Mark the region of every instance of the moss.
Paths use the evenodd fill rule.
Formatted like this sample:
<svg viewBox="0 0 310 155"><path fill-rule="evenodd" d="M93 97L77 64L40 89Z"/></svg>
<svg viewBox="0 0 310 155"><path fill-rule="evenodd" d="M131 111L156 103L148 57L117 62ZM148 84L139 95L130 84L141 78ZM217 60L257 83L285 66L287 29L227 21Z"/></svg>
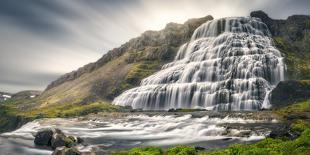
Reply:
<svg viewBox="0 0 310 155"><path fill-rule="evenodd" d="M303 132L304 131L309 128L310 128L310 123L308 123L303 120L296 120L296 121L292 123L291 127L293 131Z"/></svg>
<svg viewBox="0 0 310 155"><path fill-rule="evenodd" d="M159 61L141 61L143 62L135 63L133 64L126 76L122 81L119 87L115 88L113 88L109 94L108 93L107 98L112 99L117 96L124 91L132 88L139 85L142 79L147 77L151 75L158 70L163 63Z"/></svg>
<svg viewBox="0 0 310 155"><path fill-rule="evenodd" d="M69 104L60 104L41 108L37 108L29 110L30 111L20 113L20 115L27 117L34 117L38 118L46 117L50 118L57 117L70 117L86 115L91 113L104 112L111 112L118 111L122 109L122 107L113 105L109 103L101 102L94 102L96 103L85 104L87 105Z"/></svg>
<svg viewBox="0 0 310 155"><path fill-rule="evenodd" d="M306 100L306 101L299 102L288 106L286 107L274 110L275 113L283 117L286 117L292 114L302 114L302 112L305 112L310 111L310 100Z"/></svg>
<svg viewBox="0 0 310 155"><path fill-rule="evenodd" d="M280 50L281 52L285 54L285 61L287 66L287 70L289 79L309 79L310 77L310 51L302 51L305 49L301 49L294 44L293 44L288 41L284 37L276 36L278 37L274 37L274 40L276 45Z"/></svg>
<svg viewBox="0 0 310 155"><path fill-rule="evenodd" d="M178 146L173 147L168 149L167 151L167 155L195 155L197 154L195 148L191 146L178 145Z"/></svg>
<svg viewBox="0 0 310 155"><path fill-rule="evenodd" d="M113 155L162 155L163 153L163 152L160 148L160 147L151 146L147 146L145 147L138 147L132 148L132 149L128 151L123 151L110 153Z"/></svg>
<svg viewBox="0 0 310 155"><path fill-rule="evenodd" d="M0 104L0 132L3 132L16 129L18 127L29 121L40 118L45 118L68 117L72 117L86 115L91 113L104 112L112 112L128 110L123 107L113 105L105 102L100 101L98 102L83 105L81 104L60 104L44 107L38 107L24 110L18 106L22 105L12 102L9 104Z"/></svg>
<svg viewBox="0 0 310 155"><path fill-rule="evenodd" d="M64 138L65 146L70 148L71 147L76 143L75 140L76 139L72 136L69 136Z"/></svg>

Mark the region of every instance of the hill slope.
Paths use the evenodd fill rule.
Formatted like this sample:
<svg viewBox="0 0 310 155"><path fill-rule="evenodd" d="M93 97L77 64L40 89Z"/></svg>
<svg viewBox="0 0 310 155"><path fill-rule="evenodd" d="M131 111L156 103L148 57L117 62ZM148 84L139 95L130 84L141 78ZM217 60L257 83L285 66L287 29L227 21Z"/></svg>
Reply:
<svg viewBox="0 0 310 155"><path fill-rule="evenodd" d="M140 80L160 69L162 65L172 60L177 52L178 47L189 40L194 30L203 23L213 19L210 15L205 17L196 19L191 19L183 24L169 23L162 31L147 31L139 37L132 39L118 48L111 50L95 63L91 63L75 71L64 75L55 81L51 83L38 99L42 104L41 106L51 105L57 103L86 103L98 100L111 100L125 90L138 85Z"/></svg>

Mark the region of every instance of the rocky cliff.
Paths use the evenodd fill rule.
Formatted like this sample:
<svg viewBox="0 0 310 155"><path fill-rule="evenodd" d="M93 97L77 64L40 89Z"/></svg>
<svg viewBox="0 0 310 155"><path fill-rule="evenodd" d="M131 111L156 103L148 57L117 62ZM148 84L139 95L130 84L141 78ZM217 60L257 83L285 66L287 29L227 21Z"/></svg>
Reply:
<svg viewBox="0 0 310 155"><path fill-rule="evenodd" d="M294 15L290 16L285 20L276 20L272 19L265 13L261 11L255 11L250 14L252 17L256 17L261 18L263 22L267 24L273 36L273 38L277 47L281 52L285 54L285 59L287 66L287 78L290 79L301 80L306 79L310 79L310 16L304 15Z"/></svg>

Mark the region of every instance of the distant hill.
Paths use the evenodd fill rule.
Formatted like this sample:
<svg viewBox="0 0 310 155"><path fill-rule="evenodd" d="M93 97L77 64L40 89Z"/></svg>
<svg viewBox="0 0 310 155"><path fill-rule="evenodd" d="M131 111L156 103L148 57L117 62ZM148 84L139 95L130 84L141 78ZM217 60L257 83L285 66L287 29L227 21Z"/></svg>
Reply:
<svg viewBox="0 0 310 155"><path fill-rule="evenodd" d="M10 99L12 94L4 92L0 92L0 102L5 101L8 99Z"/></svg>

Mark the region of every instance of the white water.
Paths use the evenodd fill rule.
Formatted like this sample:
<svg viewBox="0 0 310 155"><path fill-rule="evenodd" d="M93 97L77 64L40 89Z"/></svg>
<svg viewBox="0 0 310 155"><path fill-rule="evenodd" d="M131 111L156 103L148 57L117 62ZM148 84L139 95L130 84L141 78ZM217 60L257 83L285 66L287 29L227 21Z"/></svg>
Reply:
<svg viewBox="0 0 310 155"><path fill-rule="evenodd" d="M131 106L135 109L154 110L167 110L173 108L202 108L218 110L229 110L233 111L246 110L256 110L270 107L269 100L269 93L279 81L284 80L284 75L285 65L281 54L274 45L269 31L266 25L257 18L245 17L232 17L209 21L197 28L192 36L191 41L181 46L173 62L164 65L160 71L142 80L140 87L134 88L126 91L116 98L112 103L123 106Z"/></svg>
<svg viewBox="0 0 310 155"><path fill-rule="evenodd" d="M186 144L200 146L211 149L214 148L224 147L232 143L263 139L271 130L258 124L265 123L273 124L273 120L256 120L237 117L211 118L207 116L196 118L189 114L180 116L172 115L156 115L152 116L143 114L112 118L114 117L110 117L93 120L65 119L42 119L27 123L19 129L12 132L0 134L0 154L6 153L10 154L18 153L18 151L27 152L30 154L51 154L51 151L42 149L35 147L33 143L34 135L38 130L45 128L59 128L69 135L79 136L83 138L89 146L84 148L100 148L104 151L127 149L136 146L146 145L167 146L182 144ZM251 127L247 127L239 128L242 126L246 126L252 124L256 127L251 132ZM250 134L239 134L247 131ZM240 124L236 126L230 126L235 123ZM228 140L222 140L226 138L231 138Z"/></svg>

